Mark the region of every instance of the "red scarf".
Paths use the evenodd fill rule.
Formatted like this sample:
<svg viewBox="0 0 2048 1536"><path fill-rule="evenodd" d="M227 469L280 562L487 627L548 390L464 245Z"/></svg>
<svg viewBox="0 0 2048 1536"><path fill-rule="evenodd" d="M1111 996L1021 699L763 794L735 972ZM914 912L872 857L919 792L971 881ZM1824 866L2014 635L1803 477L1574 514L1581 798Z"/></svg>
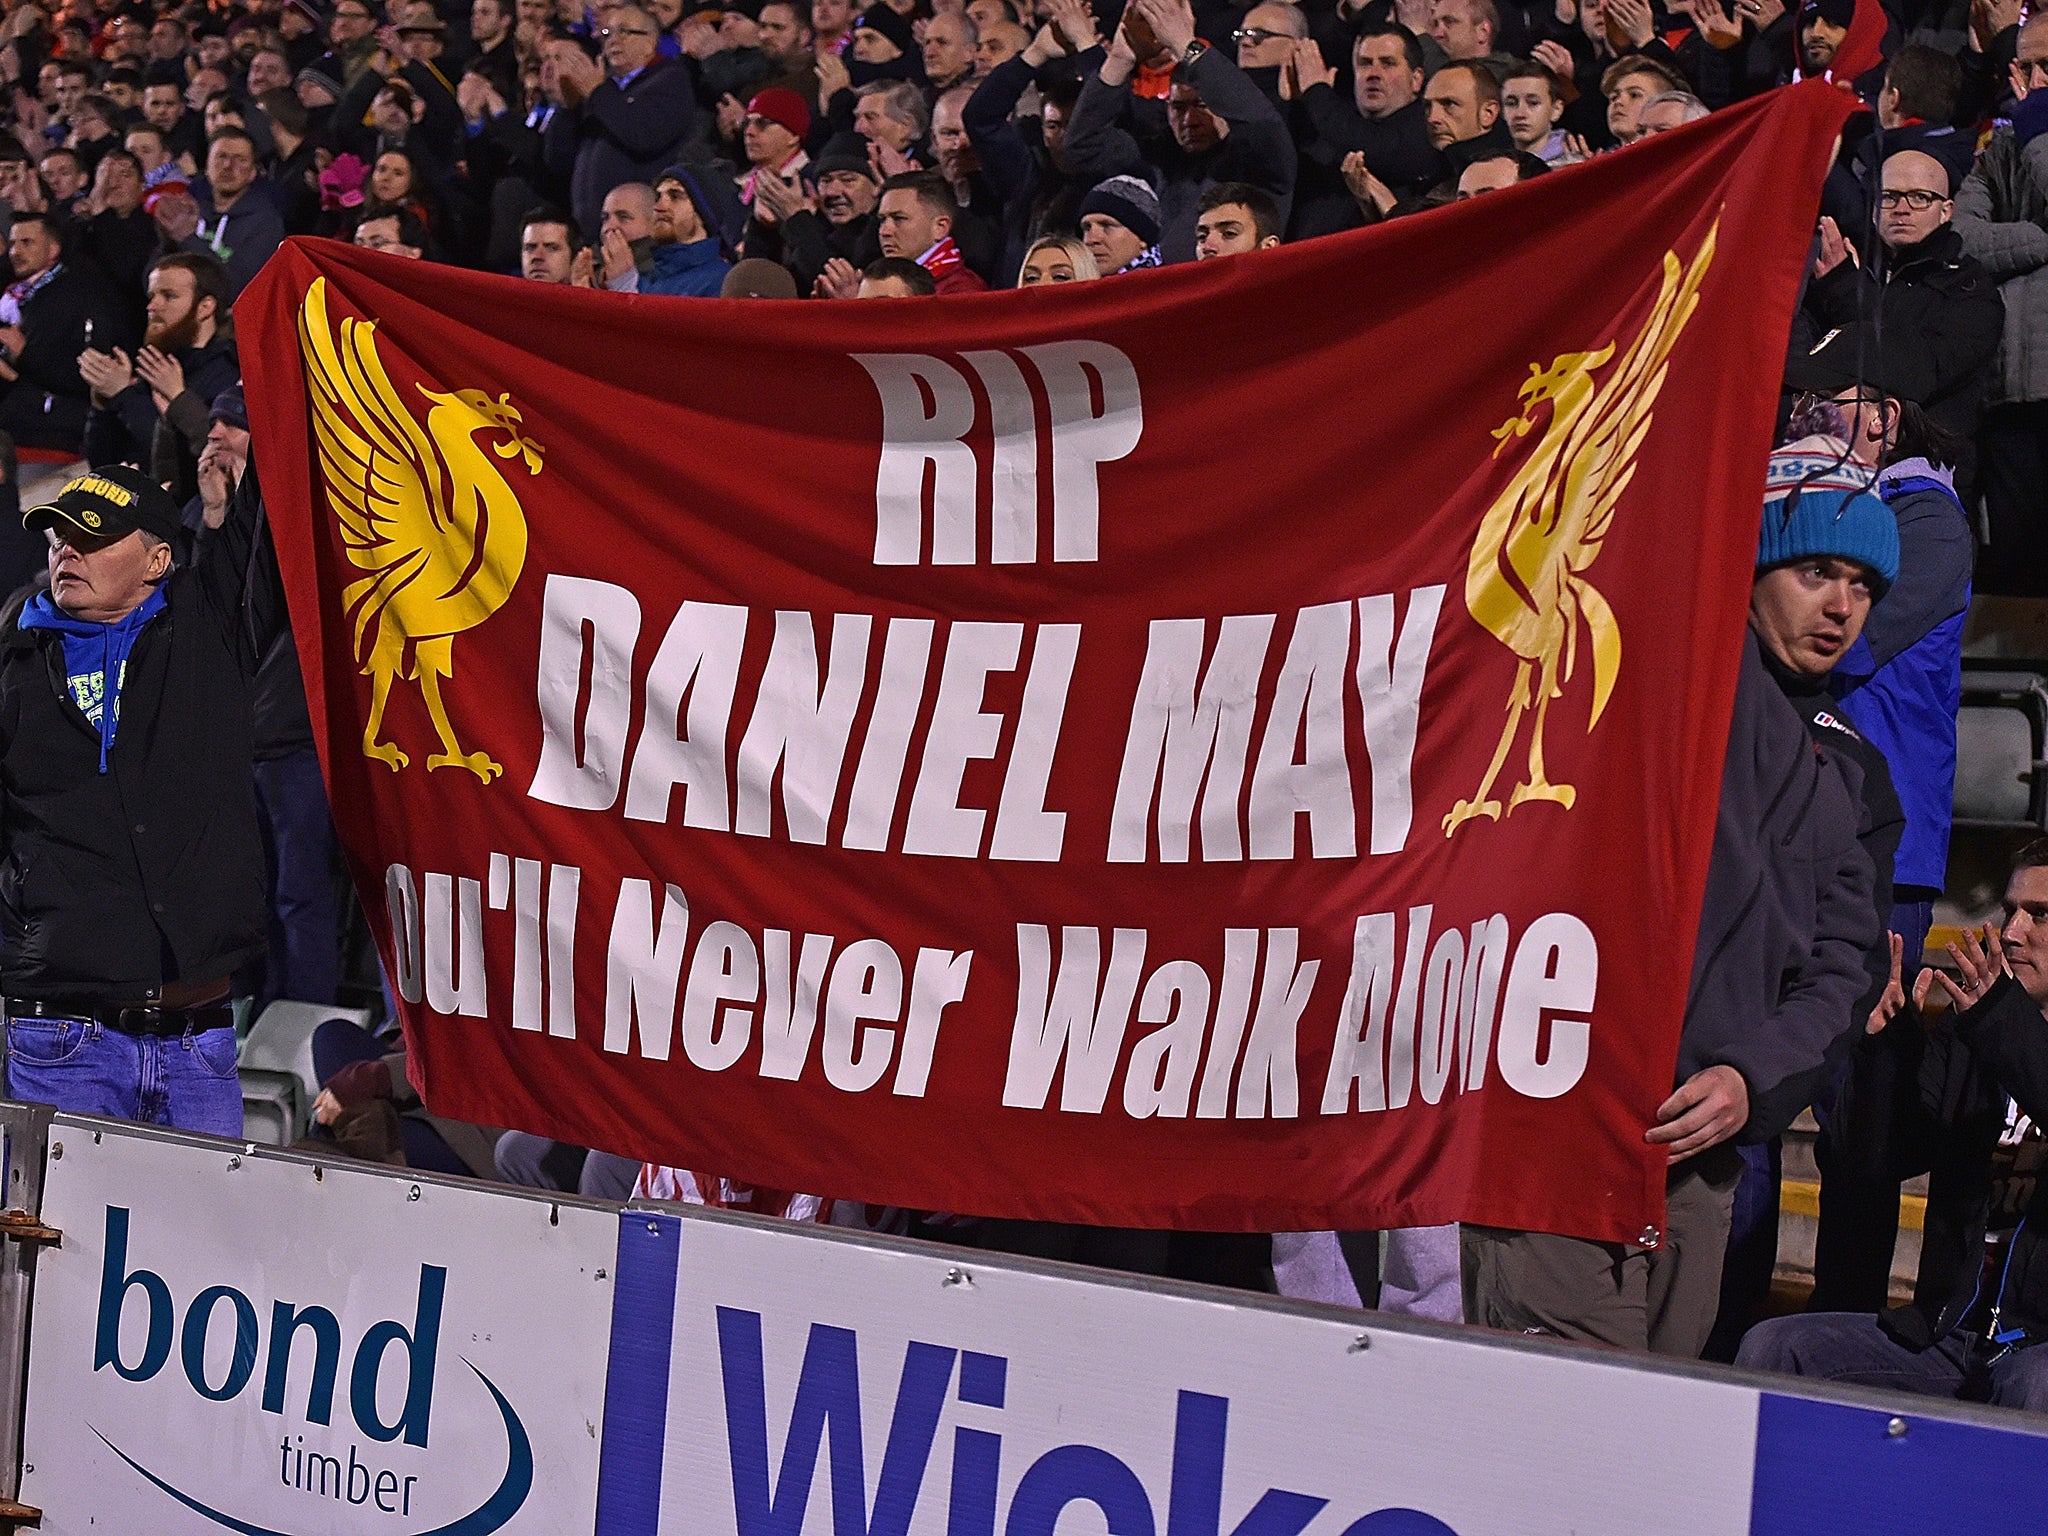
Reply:
<svg viewBox="0 0 2048 1536"><path fill-rule="evenodd" d="M942 280L965 264L956 244L949 235L942 237L917 259L919 264L932 275L935 280Z"/></svg>

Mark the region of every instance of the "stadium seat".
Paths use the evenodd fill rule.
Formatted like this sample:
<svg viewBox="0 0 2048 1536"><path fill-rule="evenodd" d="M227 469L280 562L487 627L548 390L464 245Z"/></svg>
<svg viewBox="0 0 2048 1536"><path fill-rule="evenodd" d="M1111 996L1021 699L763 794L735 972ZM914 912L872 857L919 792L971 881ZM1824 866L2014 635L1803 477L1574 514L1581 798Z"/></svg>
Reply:
<svg viewBox="0 0 2048 1536"><path fill-rule="evenodd" d="M1958 759L1954 806L1956 825L2048 829L2048 710L2048 679L2035 670L1977 668L1966 663L1962 677L1962 701L1958 716Z"/></svg>
<svg viewBox="0 0 2048 1536"><path fill-rule="evenodd" d="M374 1021L371 1011L285 1000L272 1002L257 1020L240 1050L239 1069L244 1107L244 1134L250 1140L286 1146L305 1134L320 1086L313 1063L312 1038L319 1025L331 1019L345 1019L368 1030Z"/></svg>

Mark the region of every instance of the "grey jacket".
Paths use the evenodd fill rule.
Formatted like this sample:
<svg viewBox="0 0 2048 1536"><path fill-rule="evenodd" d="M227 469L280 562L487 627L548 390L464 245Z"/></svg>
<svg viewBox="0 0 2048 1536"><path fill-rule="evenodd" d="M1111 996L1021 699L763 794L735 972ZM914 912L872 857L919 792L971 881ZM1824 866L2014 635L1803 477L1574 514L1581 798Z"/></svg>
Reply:
<svg viewBox="0 0 2048 1536"><path fill-rule="evenodd" d="M1781 1133L1807 1104L1828 1048L1854 1024L1853 1007L1866 985L1864 957L1880 936L1872 863L1858 841L1858 805L1840 764L1812 739L1799 712L1769 675L1754 634L1746 634L1678 1064L1678 1083L1711 1065L1729 1065L1742 1074L1749 1092L1750 1118L1739 1139L1756 1143Z"/></svg>
<svg viewBox="0 0 2048 1536"><path fill-rule="evenodd" d="M2048 134L2021 148L2010 126L1999 126L1956 196L1954 223L1967 253L1976 258L1999 284L2005 307L2004 333L1987 399L1991 403L2048 400Z"/></svg>

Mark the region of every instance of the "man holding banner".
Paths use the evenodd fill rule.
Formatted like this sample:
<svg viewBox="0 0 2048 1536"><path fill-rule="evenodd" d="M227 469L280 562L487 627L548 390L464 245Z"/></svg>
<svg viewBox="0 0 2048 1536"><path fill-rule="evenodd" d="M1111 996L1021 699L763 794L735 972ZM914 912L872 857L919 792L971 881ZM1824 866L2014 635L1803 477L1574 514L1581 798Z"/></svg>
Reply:
<svg viewBox="0 0 2048 1536"><path fill-rule="evenodd" d="M1730 1137L1782 1125L1791 1082L1844 1026L1876 920L1850 806L1743 637L1778 378L1720 360L1782 353L1843 94L1820 85L1744 105L1634 149L1413 220L1135 279L931 306L620 303L527 283L514 335L499 280L318 242L290 243L239 306L255 426L337 823L401 1005L416 1084L437 1112L821 1198L1091 1227L1260 1232L1468 1224L1696 1260L1711 1318ZM714 359L719 389L677 389L678 364ZM1504 319L1444 361L1473 312ZM1675 1312L1657 1343L1697 1346Z"/></svg>

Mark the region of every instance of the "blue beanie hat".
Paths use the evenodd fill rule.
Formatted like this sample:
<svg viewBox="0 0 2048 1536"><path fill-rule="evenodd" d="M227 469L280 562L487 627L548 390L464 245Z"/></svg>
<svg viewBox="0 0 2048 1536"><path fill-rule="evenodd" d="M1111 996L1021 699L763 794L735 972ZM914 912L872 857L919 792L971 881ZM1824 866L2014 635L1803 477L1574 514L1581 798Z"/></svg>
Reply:
<svg viewBox="0 0 2048 1536"><path fill-rule="evenodd" d="M1896 519L1889 507L1870 490L1875 475L1868 468L1847 460L1840 444L1829 438L1810 438L1773 452L1769 461L1756 568L1760 570L1820 555L1855 561L1874 573L1874 597L1881 597L1898 575L1900 549Z"/></svg>

